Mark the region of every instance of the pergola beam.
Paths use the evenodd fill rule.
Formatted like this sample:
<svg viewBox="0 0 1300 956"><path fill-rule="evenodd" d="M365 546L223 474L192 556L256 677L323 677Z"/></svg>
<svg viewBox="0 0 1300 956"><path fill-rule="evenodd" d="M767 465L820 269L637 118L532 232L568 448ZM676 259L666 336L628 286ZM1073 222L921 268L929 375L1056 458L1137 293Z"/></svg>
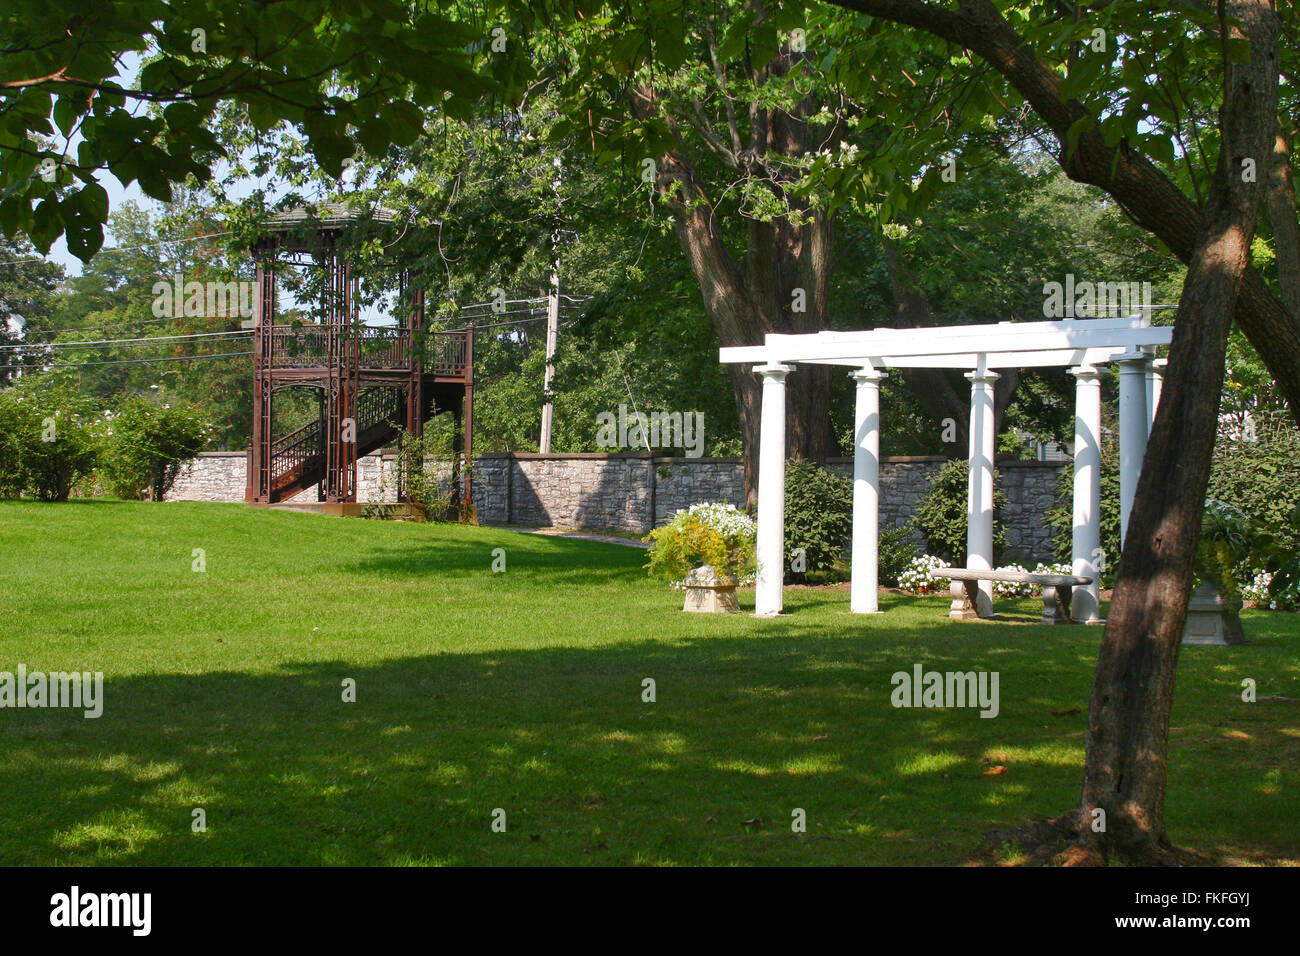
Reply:
<svg viewBox="0 0 1300 956"><path fill-rule="evenodd" d="M1138 328L1114 330L1082 329L1045 329L1013 334L995 326L994 332L956 334L942 336L943 352L935 353L936 330L913 331L905 336L889 336L870 341L856 342L821 339L818 334L806 336L768 336L765 344L767 360L781 363L822 361L859 367L875 358L886 356L893 358L899 367L906 367L908 358L932 358L938 355L1065 351L1094 348L1122 349L1170 343L1172 336L1172 328ZM750 356L740 361L755 361Z"/></svg>
<svg viewBox="0 0 1300 956"><path fill-rule="evenodd" d="M802 336L768 336L765 345L720 348L719 359L722 364L750 363L757 364L791 362L852 367L891 367L976 368L983 355L986 368L1057 367L1111 362L1118 355L1137 348L1171 344L1173 327L1137 327L1112 330L1088 329L1048 329L1025 335L1009 335L998 325L996 335L967 334L965 330L979 326L937 330L913 330L906 341L894 335L867 342L822 338L842 333L818 333ZM962 335L941 337L948 347L936 352L934 336L917 332L955 331L960 328ZM1056 323L1023 323L1032 326L1060 325Z"/></svg>
<svg viewBox="0 0 1300 956"><path fill-rule="evenodd" d="M1104 364L1112 362L1132 348L1125 346L1104 348L1068 349L1028 352L979 352L917 356L879 355L869 357L870 365L879 368L939 368L969 370L977 367L982 355L987 369L1045 367L1066 367L1084 364ZM853 366L859 362L843 359L800 360L800 365ZM744 361L766 361L765 354L757 358Z"/></svg>

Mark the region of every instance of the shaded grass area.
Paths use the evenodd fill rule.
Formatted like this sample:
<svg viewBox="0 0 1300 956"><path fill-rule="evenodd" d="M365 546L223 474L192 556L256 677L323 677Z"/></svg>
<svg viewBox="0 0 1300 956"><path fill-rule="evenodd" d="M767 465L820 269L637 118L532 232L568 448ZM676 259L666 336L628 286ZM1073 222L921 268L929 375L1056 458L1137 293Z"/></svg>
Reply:
<svg viewBox="0 0 1300 956"><path fill-rule="evenodd" d="M643 552L620 546L469 527L372 522L226 505L93 502L0 504L0 669L104 671L105 715L94 721L68 710L0 710L0 863L151 864L960 864L974 858L986 828L1064 812L1078 801L1087 703L1101 629L1037 625L1039 602L1001 602L1001 622L948 622L945 599L882 594L883 616L850 616L843 589L790 589L783 618L681 614L680 596L645 578ZM1292 862L1300 857L1300 703L1240 700L1242 678L1256 679L1260 697L1300 698L1300 616L1247 612L1248 647L1183 649L1172 727L1168 823L1173 840L1217 862ZM890 676L920 663L927 670L998 671L1000 715L983 720L975 709L894 709ZM807 833L791 832L794 809L806 811ZM192 832L193 809L206 812L207 832ZM493 549L505 549L506 572L492 572ZM494 809L505 810L506 832L491 831ZM355 680L356 703L342 701L343 680ZM656 702L642 702L644 679L655 680ZM207 570L192 571L199 548Z"/></svg>

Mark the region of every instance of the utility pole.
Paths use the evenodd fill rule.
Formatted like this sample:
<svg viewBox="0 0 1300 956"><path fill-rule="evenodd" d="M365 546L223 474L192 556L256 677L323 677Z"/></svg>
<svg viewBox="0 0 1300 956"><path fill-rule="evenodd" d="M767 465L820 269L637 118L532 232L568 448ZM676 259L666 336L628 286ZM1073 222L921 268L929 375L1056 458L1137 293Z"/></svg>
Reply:
<svg viewBox="0 0 1300 956"><path fill-rule="evenodd" d="M553 162L556 172L552 182L556 203L555 221L552 235L553 265L548 296L547 314L546 359L544 381L544 403L542 408L541 431L539 446L540 454L550 454L554 405L553 383L555 368L554 364L558 331L559 303L559 282L560 200L559 196L560 176L560 160L557 156Z"/></svg>

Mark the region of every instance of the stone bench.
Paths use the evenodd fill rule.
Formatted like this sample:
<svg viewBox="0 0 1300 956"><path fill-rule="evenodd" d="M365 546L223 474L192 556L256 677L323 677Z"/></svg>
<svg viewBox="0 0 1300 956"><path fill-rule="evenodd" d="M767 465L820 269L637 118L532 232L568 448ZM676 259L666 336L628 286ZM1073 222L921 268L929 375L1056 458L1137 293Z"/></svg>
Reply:
<svg viewBox="0 0 1300 956"><path fill-rule="evenodd" d="M932 574L936 578L950 578L953 598L949 614L950 618L964 620L980 617L978 610L978 582L983 580L1016 583L1031 583L1039 586L1044 607L1042 619L1043 624L1068 624L1073 587L1092 584L1092 577L1045 573L947 568L937 570Z"/></svg>

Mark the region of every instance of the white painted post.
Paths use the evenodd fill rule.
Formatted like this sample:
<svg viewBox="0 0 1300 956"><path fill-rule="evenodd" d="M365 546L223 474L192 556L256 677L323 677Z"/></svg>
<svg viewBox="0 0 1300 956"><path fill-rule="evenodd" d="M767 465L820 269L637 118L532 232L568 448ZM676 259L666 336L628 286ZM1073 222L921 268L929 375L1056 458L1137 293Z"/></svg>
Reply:
<svg viewBox="0 0 1300 956"><path fill-rule="evenodd" d="M986 570L993 568L993 545L994 459L996 447L993 385L1001 376L987 370L985 356L980 354L976 371L965 374L971 382L971 400L968 503L967 569ZM992 617L992 581L980 581L976 610L980 617Z"/></svg>
<svg viewBox="0 0 1300 956"><path fill-rule="evenodd" d="M784 486L786 410L785 377L795 367L778 362L755 367L754 371L763 377L760 434L756 540L757 562L755 615L760 616L777 616L783 607L784 539Z"/></svg>
<svg viewBox="0 0 1300 956"><path fill-rule="evenodd" d="M880 383L887 375L868 366L851 374L856 386L855 437L851 571L851 612L861 614L880 613L878 605L879 484L880 407L879 399Z"/></svg>
<svg viewBox="0 0 1300 956"><path fill-rule="evenodd" d="M1099 622L1099 600L1100 586L1096 558L1100 549L1101 391L1100 373L1094 366L1085 365L1068 370L1076 377L1076 406L1074 448L1073 523L1072 545L1073 574L1092 577L1091 585L1073 587L1072 620L1083 623Z"/></svg>
<svg viewBox="0 0 1300 956"><path fill-rule="evenodd" d="M1148 435L1153 424L1160 400L1162 388L1162 373L1167 364L1167 359L1154 359L1147 370L1147 395Z"/></svg>
<svg viewBox="0 0 1300 956"><path fill-rule="evenodd" d="M1148 369L1151 356L1144 352L1133 350L1115 357L1119 368L1119 432L1121 512L1120 516L1121 542L1125 539L1130 515L1145 453L1150 423L1146 408L1147 396Z"/></svg>

